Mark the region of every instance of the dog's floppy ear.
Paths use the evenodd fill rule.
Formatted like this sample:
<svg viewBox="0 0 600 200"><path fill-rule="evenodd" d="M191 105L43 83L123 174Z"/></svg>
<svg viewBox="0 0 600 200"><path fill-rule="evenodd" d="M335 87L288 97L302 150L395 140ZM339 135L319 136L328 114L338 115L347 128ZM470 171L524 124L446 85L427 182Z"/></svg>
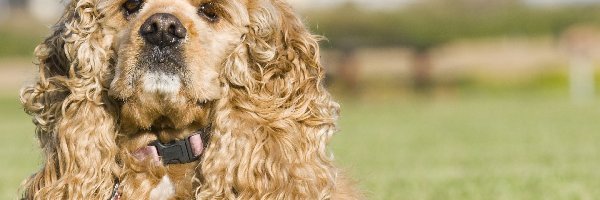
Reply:
<svg viewBox="0 0 600 200"><path fill-rule="evenodd" d="M243 43L225 63L222 75L224 98L217 102L214 133L202 164L201 188L198 194L198 199L210 199L216 197L227 199L325 199L330 198L336 186L337 172L332 164L332 157L327 150L326 146L335 129L335 123L338 113L338 104L333 101L322 85L324 73L319 61L319 53L318 38L310 33L288 5L278 0L255 0L250 2L248 6L250 21Z"/></svg>
<svg viewBox="0 0 600 200"><path fill-rule="evenodd" d="M105 41L98 23L100 14L96 10L95 0L73 0L56 26L53 34L37 47L36 54L39 60L39 78L34 85L25 87L21 93L21 100L26 112L31 115L36 126L37 138L42 149L42 168L28 179L24 186L23 199L109 199L118 168L115 159L116 153L114 112L105 92L106 84L102 82L108 74L109 56L109 44Z"/></svg>

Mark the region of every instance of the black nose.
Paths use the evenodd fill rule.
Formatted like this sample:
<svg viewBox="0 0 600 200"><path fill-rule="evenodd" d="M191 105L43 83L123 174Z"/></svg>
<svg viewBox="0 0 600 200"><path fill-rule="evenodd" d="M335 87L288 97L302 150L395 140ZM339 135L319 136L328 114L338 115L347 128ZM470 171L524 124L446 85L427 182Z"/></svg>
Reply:
<svg viewBox="0 0 600 200"><path fill-rule="evenodd" d="M149 43L161 47L172 46L179 43L179 41L186 37L187 31L180 21L177 17L171 14L163 13L158 13L149 17L140 28L140 33L143 38Z"/></svg>

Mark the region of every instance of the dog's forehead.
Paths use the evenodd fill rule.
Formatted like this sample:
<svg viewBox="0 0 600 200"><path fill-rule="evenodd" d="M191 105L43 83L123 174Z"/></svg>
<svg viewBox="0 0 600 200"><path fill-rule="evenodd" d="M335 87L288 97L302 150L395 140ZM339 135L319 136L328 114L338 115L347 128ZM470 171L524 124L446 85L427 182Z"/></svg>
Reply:
<svg viewBox="0 0 600 200"><path fill-rule="evenodd" d="M199 17L199 10L205 3L210 3L217 8L216 10L225 21L232 25L240 27L245 27L249 22L250 8L252 4L251 2L268 1L271 0L96 0L95 6L101 15L107 17L104 22L110 27L119 27L128 21L136 21L134 19L140 16L143 17L150 13L158 13L160 12L174 14L177 16L187 16L188 19ZM128 18L125 14L124 7L128 1L142 2L141 10L135 15ZM71 7L76 7L81 2L90 0L71 0Z"/></svg>
<svg viewBox="0 0 600 200"><path fill-rule="evenodd" d="M218 11L226 12L230 15L245 15L252 2L269 1L267 0L97 0L97 8L105 13L109 13L113 14L122 10L124 5L129 1L135 1L143 3L144 6L142 8L150 6L155 8L164 9L175 9L170 12L185 12L185 10L192 11L196 11L203 5L207 3L211 3L219 8ZM72 5L75 5L84 0L72 0Z"/></svg>
<svg viewBox="0 0 600 200"><path fill-rule="evenodd" d="M182 2L187 2L193 5L202 5L200 4L211 2L209 3L226 4L233 4L237 3L245 5L253 1L251 0L165 0L165 1L173 3ZM99 4L122 4L128 1L134 1L132 0L98 0ZM161 0L134 0L136 1L140 1L146 3L151 3L156 2ZM65 0L65 4L76 3L83 0L78 0L74 1L70 0Z"/></svg>

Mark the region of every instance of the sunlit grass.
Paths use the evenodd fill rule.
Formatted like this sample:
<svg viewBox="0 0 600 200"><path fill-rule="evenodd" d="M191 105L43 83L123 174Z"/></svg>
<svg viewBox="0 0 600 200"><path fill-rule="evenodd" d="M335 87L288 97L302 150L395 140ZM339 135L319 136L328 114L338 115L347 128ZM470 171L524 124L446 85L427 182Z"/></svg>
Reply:
<svg viewBox="0 0 600 200"><path fill-rule="evenodd" d="M0 43L2 47L0 50L0 58L15 57L31 57L33 54L32 50L44 39L42 37L35 34L29 34L21 32L15 32L0 30ZM7 29L7 27L0 27L0 29Z"/></svg>
<svg viewBox="0 0 600 200"><path fill-rule="evenodd" d="M0 199L17 199L17 190L23 180L37 169L39 161L39 151L34 139L34 127L29 118L23 111L19 103L17 96L8 96L6 95L0 98L0 157L3 161L0 161Z"/></svg>
<svg viewBox="0 0 600 200"><path fill-rule="evenodd" d="M341 120L342 130L335 140L333 146L340 163L352 172L373 199L508 199L590 199L600 196L600 171L596 170L600 163L600 124L596 122L600 115L598 104L583 106L574 106L565 98L550 96L545 98L526 95L519 95L460 98L439 102L421 102L415 101L402 103L361 101L343 103L344 110Z"/></svg>

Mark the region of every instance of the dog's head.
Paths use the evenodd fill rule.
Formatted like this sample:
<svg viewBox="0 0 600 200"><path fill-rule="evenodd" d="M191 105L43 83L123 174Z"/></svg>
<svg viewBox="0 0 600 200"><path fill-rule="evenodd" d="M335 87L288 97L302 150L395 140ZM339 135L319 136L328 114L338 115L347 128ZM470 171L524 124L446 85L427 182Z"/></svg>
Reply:
<svg viewBox="0 0 600 200"><path fill-rule="evenodd" d="M111 46L114 62L114 75L110 81L109 94L121 103L121 120L126 132L150 130L166 139L173 138L166 134L186 134L208 124L211 103L221 97L220 73L226 60L243 43L250 24L249 11L249 3L245 1L166 0L115 0L107 2L106 9L112 14L107 16L103 24L104 34L112 38Z"/></svg>

